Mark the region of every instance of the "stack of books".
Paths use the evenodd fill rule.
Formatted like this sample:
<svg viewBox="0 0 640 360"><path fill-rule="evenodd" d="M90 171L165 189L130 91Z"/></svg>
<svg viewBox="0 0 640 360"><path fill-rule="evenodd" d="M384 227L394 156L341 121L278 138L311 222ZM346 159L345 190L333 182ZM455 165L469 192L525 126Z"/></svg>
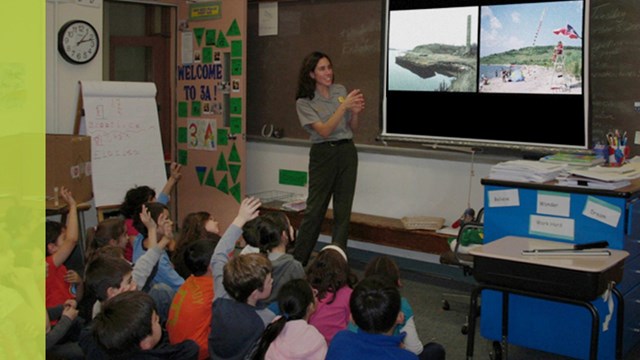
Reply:
<svg viewBox="0 0 640 360"><path fill-rule="evenodd" d="M523 182L529 182L542 183L554 180L566 169L567 165L563 164L548 163L539 161L525 160L514 160L503 162L493 165L490 171L489 178L494 179Z"/></svg>
<svg viewBox="0 0 640 360"><path fill-rule="evenodd" d="M606 162L604 158L593 153L587 154L567 153L563 152L559 152L554 154L548 155L541 158L540 157L540 161L549 163L564 164L568 165L569 167L576 168L580 167L585 168L603 164Z"/></svg>

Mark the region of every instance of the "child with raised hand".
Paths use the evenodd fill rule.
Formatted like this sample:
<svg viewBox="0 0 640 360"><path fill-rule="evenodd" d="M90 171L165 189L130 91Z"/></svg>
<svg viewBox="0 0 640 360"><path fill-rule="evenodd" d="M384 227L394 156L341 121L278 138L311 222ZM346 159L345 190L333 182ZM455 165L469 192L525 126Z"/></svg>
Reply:
<svg viewBox="0 0 640 360"><path fill-rule="evenodd" d="M150 217L157 225L155 229L158 238L170 242L173 240L173 224L169 217L170 217L168 208L164 205L158 202L149 202L143 205L149 210ZM157 271L153 277L151 284L162 283L167 285L175 291L184 283L184 279L176 272L166 251L167 250L163 250L158 265ZM139 232L134 241L133 258L134 264L150 247L147 225L140 214L134 218L134 225ZM163 218L159 217L164 214ZM158 219L163 220L161 223Z"/></svg>
<svg viewBox="0 0 640 360"><path fill-rule="evenodd" d="M95 339L93 345L95 351L90 352L100 359L125 359L129 360L138 359L150 360L155 359L192 359L198 359L198 345L190 339L177 344L169 344L163 334L163 330L153 300L149 295L139 291L132 291L119 294L106 301L103 311L95 318L91 328L91 338Z"/></svg>
<svg viewBox="0 0 640 360"><path fill-rule="evenodd" d="M317 292L318 306L316 312L309 318L309 323L315 326L325 338L326 342L330 344L332 339L337 332L347 328L350 317L349 299L352 292L352 287L357 281L356 276L351 273L344 250L336 245L326 245L319 253L307 269L306 279Z"/></svg>
<svg viewBox="0 0 640 360"><path fill-rule="evenodd" d="M301 263L294 259L292 255L287 253L287 249L292 245L295 240L294 235L294 230L284 212L270 212L260 216L260 221L257 223L256 230L260 252L266 254L271 262L272 266L273 288L271 294L264 302L268 304L274 302L281 287L291 279L300 279L305 278L305 272ZM276 309L278 304L274 304Z"/></svg>
<svg viewBox="0 0 640 360"><path fill-rule="evenodd" d="M190 244L200 240L206 240L210 241L215 245L220 240L219 229L219 224L211 214L204 211L190 213L184 218L176 244L175 250L171 256L171 260L177 273L186 280L192 273L185 263L185 251Z"/></svg>
<svg viewBox="0 0 640 360"><path fill-rule="evenodd" d="M344 330L337 333L329 347L326 360L349 360L359 358L370 360L417 360L418 358L414 353L402 348L403 335L394 335L395 326L403 321L403 314L401 310L401 298L398 288L379 276L370 276L361 281L355 288L351 296L349 304L352 318L359 329L355 332Z"/></svg>
<svg viewBox="0 0 640 360"><path fill-rule="evenodd" d="M123 202L120 207L120 214L124 217L127 234L129 240L125 249L125 258L131 262L133 258L133 247L134 241L139 232L133 224L135 218L139 213L141 206L148 202L158 202L162 204L167 205L170 199L169 195L175 185L182 178L181 169L181 165L173 162L170 167L170 175L156 200L156 194L155 190L148 186L139 186L129 189L126 194Z"/></svg>
<svg viewBox="0 0 640 360"><path fill-rule="evenodd" d="M243 359L260 337L266 326L272 321L275 316L269 309L256 307L258 301L266 299L271 293L272 282L271 273L271 265L268 259L262 254L254 254L240 255L230 258L229 254L234 250L236 243L241 235L243 226L249 221L257 217L259 213L260 200L255 198L246 198L241 202L238 214L226 231L217 245L211 258L211 265L214 282L215 295L214 299L211 322L211 330L208 341L210 357L214 359Z"/></svg>
<svg viewBox="0 0 640 360"><path fill-rule="evenodd" d="M417 355L422 360L445 360L445 348L440 344L433 342L423 345L417 332L413 310L405 297L401 297L401 310L404 320L395 328L394 335L404 334L403 343L403 347ZM373 258L366 266L364 272L364 277L377 276L389 282L390 285L395 286L399 289L402 287L399 268L395 262L389 257L384 255ZM359 329L351 322L348 328L356 333Z"/></svg>
<svg viewBox="0 0 640 360"><path fill-rule="evenodd" d="M51 221L47 221L46 226L46 261L49 267L46 279L46 307L52 307L63 304L67 299L82 298L82 279L76 271L67 269L64 263L76 247L78 240L78 227L77 204L70 191L62 186L60 193L65 202L68 204L69 211L65 225Z"/></svg>
<svg viewBox="0 0 640 360"><path fill-rule="evenodd" d="M265 330L252 357L252 360L292 360L296 359L313 360L323 360L327 352L327 344L322 334L313 326L308 324L309 318L316 308L317 302L312 288L305 279L292 279L282 286L277 298L281 316L277 317Z"/></svg>

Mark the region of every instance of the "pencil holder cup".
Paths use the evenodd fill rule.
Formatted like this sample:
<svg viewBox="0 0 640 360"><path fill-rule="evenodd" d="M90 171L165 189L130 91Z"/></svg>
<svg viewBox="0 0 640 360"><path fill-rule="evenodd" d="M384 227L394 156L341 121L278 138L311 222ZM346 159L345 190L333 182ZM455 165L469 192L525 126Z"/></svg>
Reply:
<svg viewBox="0 0 640 360"><path fill-rule="evenodd" d="M625 145L620 145L616 147L612 146L609 147L609 158L608 160L609 166L618 167L624 165L625 161L629 154L630 148Z"/></svg>

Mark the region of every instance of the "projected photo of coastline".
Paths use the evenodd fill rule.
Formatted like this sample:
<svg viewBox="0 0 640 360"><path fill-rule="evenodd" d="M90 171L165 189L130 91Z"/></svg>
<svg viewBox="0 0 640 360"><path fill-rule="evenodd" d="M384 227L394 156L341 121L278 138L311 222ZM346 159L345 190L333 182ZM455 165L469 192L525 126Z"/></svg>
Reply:
<svg viewBox="0 0 640 360"><path fill-rule="evenodd" d="M388 69L388 89L403 91L432 91L475 92L477 88L477 59L478 7L460 7L451 8L391 11L389 22Z"/></svg>
<svg viewBox="0 0 640 360"><path fill-rule="evenodd" d="M495 93L562 94L583 94L583 52L582 40L583 28L583 1L562 1L545 3L487 6L481 8L480 29L480 60L478 78L478 92Z"/></svg>

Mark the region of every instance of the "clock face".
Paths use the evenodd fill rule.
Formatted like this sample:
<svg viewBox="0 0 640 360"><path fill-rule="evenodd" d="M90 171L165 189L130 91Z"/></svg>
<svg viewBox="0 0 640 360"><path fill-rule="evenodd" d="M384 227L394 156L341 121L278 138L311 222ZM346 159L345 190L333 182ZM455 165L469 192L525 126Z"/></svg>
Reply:
<svg viewBox="0 0 640 360"><path fill-rule="evenodd" d="M90 62L97 54L99 47L99 37L97 32L93 26L87 22L79 20L72 20L63 25L59 30L58 39L58 49L62 57L69 62L76 64L84 64Z"/></svg>

